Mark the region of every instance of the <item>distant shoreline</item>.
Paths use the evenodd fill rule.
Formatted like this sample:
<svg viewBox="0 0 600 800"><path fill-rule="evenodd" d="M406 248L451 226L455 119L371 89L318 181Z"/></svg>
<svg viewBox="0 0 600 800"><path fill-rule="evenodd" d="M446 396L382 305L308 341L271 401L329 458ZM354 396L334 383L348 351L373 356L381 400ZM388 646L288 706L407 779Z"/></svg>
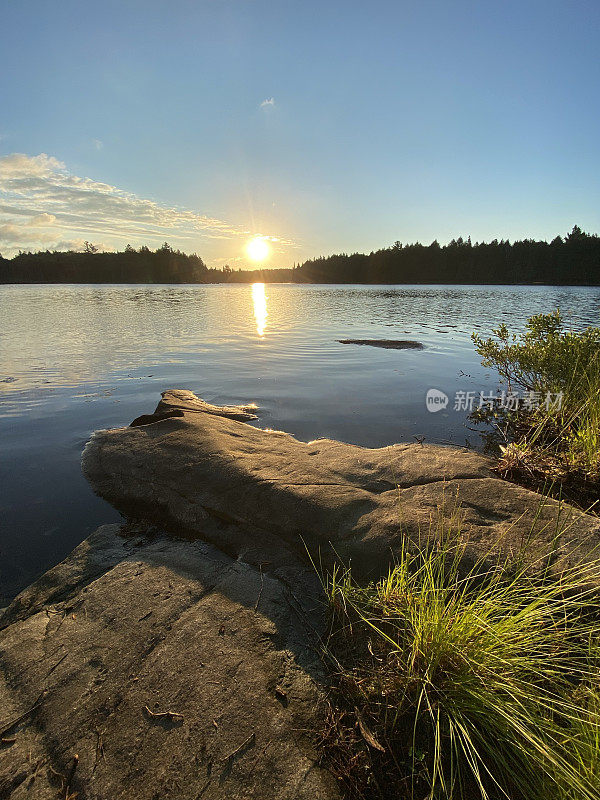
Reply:
<svg viewBox="0 0 600 800"><path fill-rule="evenodd" d="M392 246L368 253L342 253L307 260L290 268L261 267L258 263L254 269L233 268L227 264L222 267L209 267L197 253L188 254L172 248L167 242L154 251L144 245L136 249L129 245L121 252L99 252L96 246L87 241L83 252L71 251L22 252L10 259L0 258L0 284L41 283L57 284L70 283L146 284L281 283L344 285L481 285L600 286L600 236L589 234L576 225L566 236L556 236L551 242L528 239L513 241L495 239L490 242L476 242L460 237L442 246L435 240L430 244L395 242Z"/></svg>
<svg viewBox="0 0 600 800"><path fill-rule="evenodd" d="M71 286L215 286L233 286L250 285L254 283L262 283L270 285L305 286L372 286L393 287L416 286L449 286L480 287L511 286L531 287L600 288L600 282L596 283L504 282L376 282L350 281L324 282L310 281L282 281L254 278L246 280L194 282L160 281L147 282L123 281L0 281L0 286L56 285Z"/></svg>

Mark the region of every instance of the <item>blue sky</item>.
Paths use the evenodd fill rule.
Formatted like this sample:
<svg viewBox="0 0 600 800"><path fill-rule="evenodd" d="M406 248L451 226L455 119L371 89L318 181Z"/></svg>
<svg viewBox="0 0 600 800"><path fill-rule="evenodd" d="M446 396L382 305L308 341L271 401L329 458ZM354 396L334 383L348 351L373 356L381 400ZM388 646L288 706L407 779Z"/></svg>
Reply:
<svg viewBox="0 0 600 800"><path fill-rule="evenodd" d="M210 265L248 266L243 246L253 233L272 237L270 266L287 266L311 256L343 251L368 251L399 240L427 242L471 235L472 239L551 237L578 224L588 231L600 231L600 4L596 2L426 2L206 1L39 2L4 0L0 14L0 250L7 256L22 248L78 246L85 238L108 248L168 242L187 251L197 251Z"/></svg>

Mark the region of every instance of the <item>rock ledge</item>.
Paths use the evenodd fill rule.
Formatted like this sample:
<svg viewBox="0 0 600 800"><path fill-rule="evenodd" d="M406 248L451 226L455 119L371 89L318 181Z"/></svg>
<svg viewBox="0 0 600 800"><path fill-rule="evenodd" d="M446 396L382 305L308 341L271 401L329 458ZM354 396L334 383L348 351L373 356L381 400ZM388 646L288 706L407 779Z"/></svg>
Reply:
<svg viewBox="0 0 600 800"><path fill-rule="evenodd" d="M0 798L48 800L76 792L79 800L187 800L227 798L332 800L340 795L332 776L320 764L312 736L322 728L327 680L318 654L324 623L320 584L306 553L325 564L341 559L365 580L384 573L406 536L416 547L437 530L435 522L444 517L461 518L461 533L474 558L486 552L495 541L505 554L518 553L527 541L542 549L555 542L555 567L586 557L599 544L599 521L495 477L489 459L468 450L403 444L371 450L328 440L303 443L284 433L261 430L245 423L256 416L251 406L218 408L184 391L165 392L156 412L137 419L137 426L96 432L83 452L83 470L94 489L130 519L126 525L101 527L66 559L19 595L0 618Z"/></svg>

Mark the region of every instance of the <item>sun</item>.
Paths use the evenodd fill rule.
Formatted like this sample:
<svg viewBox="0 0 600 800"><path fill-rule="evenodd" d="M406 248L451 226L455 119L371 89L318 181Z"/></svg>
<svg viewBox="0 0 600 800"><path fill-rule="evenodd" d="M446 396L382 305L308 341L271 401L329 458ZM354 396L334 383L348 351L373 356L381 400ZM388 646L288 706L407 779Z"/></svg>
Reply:
<svg viewBox="0 0 600 800"><path fill-rule="evenodd" d="M263 261L270 255L270 247L267 240L259 235L249 240L246 246L246 252L250 259L257 262Z"/></svg>

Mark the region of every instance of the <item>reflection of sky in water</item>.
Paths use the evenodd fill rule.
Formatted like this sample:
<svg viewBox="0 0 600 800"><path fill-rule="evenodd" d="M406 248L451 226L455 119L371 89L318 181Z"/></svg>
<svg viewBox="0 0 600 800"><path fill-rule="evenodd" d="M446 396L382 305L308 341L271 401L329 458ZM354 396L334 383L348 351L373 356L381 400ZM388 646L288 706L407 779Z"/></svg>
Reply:
<svg viewBox="0 0 600 800"><path fill-rule="evenodd" d="M465 426L465 417L451 408L432 415L425 410L425 392L432 386L448 393L496 389L496 377L482 367L469 339L473 329L486 334L500 322L519 328L530 314L550 311L559 306L576 326L600 323L600 289L560 287L313 286L267 285L218 286L0 286L0 439L2 443L0 513L0 598L59 560L94 527L116 516L105 504L93 497L80 474L79 455L92 429L128 424L136 415L153 410L162 389L189 388L211 402L255 402L260 406L260 426L286 430L307 441L323 435L373 447L424 435L426 441L478 444L478 439ZM426 345L423 351L392 351L338 344L340 338L417 339Z"/></svg>
<svg viewBox="0 0 600 800"><path fill-rule="evenodd" d="M78 388L141 376L147 367L172 374L168 365L180 364L179 374L189 380L198 380L197 365L212 369L218 359L224 371L241 368L241 380L254 368L279 381L308 366L327 370L330 381L338 370L354 372L355 379L369 381L372 376L363 374L364 367L377 371L384 365L405 370L408 383L419 371L419 364L405 364L407 355L359 351L337 344L339 338L377 337L418 338L427 345L431 359L457 355L467 364L477 364L469 338L473 330L486 332L501 322L518 327L528 315L560 307L577 324L597 324L600 305L600 289L560 287L386 287L269 285L267 298L264 283L250 286L1 286L0 301L3 322L0 337L0 414L19 413L36 397L22 394L33 389ZM422 354L430 380L435 377L437 366ZM256 351L257 336L264 337L268 321L269 336ZM25 406L9 403L16 392ZM219 390L202 380L204 392ZM308 387L311 396L318 392L318 384Z"/></svg>

